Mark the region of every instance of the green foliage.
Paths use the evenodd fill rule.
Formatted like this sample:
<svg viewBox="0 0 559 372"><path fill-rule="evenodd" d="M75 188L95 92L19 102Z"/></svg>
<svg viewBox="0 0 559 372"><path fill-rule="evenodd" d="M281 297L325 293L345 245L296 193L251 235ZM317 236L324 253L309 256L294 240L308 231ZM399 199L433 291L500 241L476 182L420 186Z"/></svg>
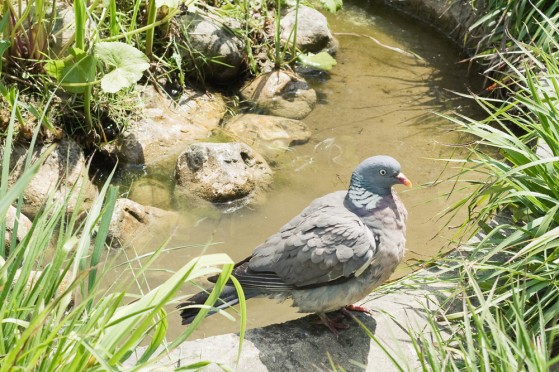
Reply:
<svg viewBox="0 0 559 372"><path fill-rule="evenodd" d="M343 0L320 0L320 2L325 9L332 13L335 13L341 9L343 5Z"/></svg>
<svg viewBox="0 0 559 372"><path fill-rule="evenodd" d="M483 14L470 28L470 32L480 28L486 30L480 42L480 47L504 51L506 47L514 46L515 41L532 44L545 51L549 51L548 46L550 33L559 18L559 3L554 1L542 0L533 1L525 0L512 1L494 0L484 1L481 5L479 0L472 1L474 6L483 5Z"/></svg>
<svg viewBox="0 0 559 372"><path fill-rule="evenodd" d="M10 42L6 40L0 40L0 75L1 77L2 69L2 58L5 52L9 49L10 45Z"/></svg>
<svg viewBox="0 0 559 372"><path fill-rule="evenodd" d="M439 275L443 280L452 281L457 287L449 301L462 301L462 312L446 314L433 314L430 331L436 339L410 331L425 370L445 371L450 370L476 371L481 370L501 371L518 370L539 371L548 370L559 361L557 351L554 347L559 330L559 235L559 146L559 65L555 57L536 47L530 48L518 41L517 46L523 53L523 60L539 65L540 73L535 73L504 59L514 73L511 78L515 85L502 84L508 98L501 100L473 96L489 116L483 121L459 116L449 117L467 137L476 139L470 146L470 156L462 160L451 159L464 165L458 182L482 178L482 182L472 182L474 191L451 207L450 212L459 208L469 208L468 220L462 225L462 232L471 227L483 235L480 241L472 244L471 250L462 250L466 258L445 258L436 263L441 269L448 265L448 275ZM450 335L445 335L435 316L443 316L451 330ZM541 155L541 147L547 147L546 156ZM558 48L555 41L550 47Z"/></svg>
<svg viewBox="0 0 559 372"><path fill-rule="evenodd" d="M3 39L9 42L10 46L10 51L8 54L8 58L11 63L18 61L18 65L23 63L25 69L30 67L33 68L36 61L41 60L49 47L49 36L54 24L53 13L48 14L49 6L44 0L35 0L24 4L20 1L6 0L0 5L2 12L2 19L0 22L0 31L3 35ZM51 10L55 8L54 3Z"/></svg>
<svg viewBox="0 0 559 372"><path fill-rule="evenodd" d="M143 72L149 68L149 61L145 54L132 46L119 42L100 42L95 45L94 50L94 54L98 59L114 69L101 78L101 87L105 92L114 93L135 83L143 76Z"/></svg>
<svg viewBox="0 0 559 372"><path fill-rule="evenodd" d="M22 2L8 0L0 4L0 31L4 36L0 42L0 53L4 53L3 67L0 63L1 78L6 82L18 84L19 89L26 89L35 94L48 96L53 89L60 89L74 96L63 98L67 104L59 116L69 134L85 134L88 139L80 136L87 146L96 144L101 140L106 141L105 128L113 123L122 123L126 118L111 118L106 113L120 111L103 108L99 103L103 94L112 94L132 85L143 77L158 85L163 81L185 85L189 78L193 80L204 78L204 70L198 67L223 62L200 51L190 51L188 62L181 52L189 48L188 42L178 43L176 35L182 31L178 16L186 9L193 14L197 13L215 19L234 19L240 23L229 30L242 40L247 63L253 75L269 69L272 62L278 69L297 61L318 68L330 69L335 62L326 55L304 55L296 48L296 26L288 41L281 40L279 23L282 10L288 5L283 1L247 1L159 0L135 0L131 2L113 0L101 1L73 0L70 5L55 1L33 0ZM341 0L325 0L321 2L325 9L335 11L341 7ZM61 24L68 21L68 9L74 16L72 24ZM82 114L74 112L81 106ZM119 105L116 97L112 104ZM298 0L292 5L299 6Z"/></svg>
<svg viewBox="0 0 559 372"><path fill-rule="evenodd" d="M97 61L94 55L88 54L82 50L77 48L71 48L69 56L60 60L52 60L45 64L45 71L51 76L60 82L60 84L67 92L85 94L89 85L95 82Z"/></svg>
<svg viewBox="0 0 559 372"><path fill-rule="evenodd" d="M504 312L501 307L496 307L494 302L496 295L494 291L481 289L474 270L465 269L460 271L460 277L456 278L459 287L457 294L461 294L463 311L459 314L454 314L454 320L442 314L428 314L428 331L410 330L410 338L419 357L424 371L525 371L548 371L559 359L551 357L551 347L554 341L552 333L542 327L536 330L530 328L524 317L527 307L521 282L509 287L511 293ZM536 310L541 310L542 306L536 305ZM459 283L466 283L462 288Z"/></svg>
<svg viewBox="0 0 559 372"><path fill-rule="evenodd" d="M557 23L559 19L559 2L544 0L519 0L515 1L497 0L482 1L476 0L471 0L472 6L481 8L476 12L481 15L478 20L471 25L466 36L475 42L475 55L473 59L485 66L487 75L504 83L508 83L509 75L515 74L511 65L502 61L503 55L516 66L530 69L538 67L527 63L525 56L518 43L529 44L546 53L554 52L554 43L557 33ZM495 85L490 87L492 91L500 85Z"/></svg>
<svg viewBox="0 0 559 372"><path fill-rule="evenodd" d="M112 256L106 250L105 242L118 190L107 183L101 189L99 195L83 219L80 210L80 189L73 190L73 195L78 197L78 205L71 214L66 212L72 195L56 199L50 196L43 209L34 220L30 231L20 243L12 236L9 254L2 249L4 258L0 259L0 371L27 370L67 370L71 371L108 370L123 370L125 362L128 368L140 369L149 368L188 337L211 308L228 279L234 264L228 256L219 254L200 257L187 263L162 284L144 294L130 287L131 283L138 282L154 260L166 250L162 247L143 256L147 261L138 269L129 261L130 270L118 270L121 276L131 270L134 280L113 279L107 287L106 273L115 273ZM185 282L210 274L220 274L214 290L198 317L172 342L166 341L167 316L177 316L175 306L180 300L178 292ZM2 156L2 178L0 182L0 233L6 234L6 212L11 205L16 205L16 214L21 215L22 193L50 152L46 152L35 162L31 163L18 181L9 188L7 184L12 142L8 134ZM16 109L19 105L16 93L9 125L10 135L14 130ZM131 358L139 344L147 345L145 351L135 359ZM245 325L244 307L241 307L241 325ZM190 367L196 368L209 362L202 361ZM168 308L172 309L172 314L167 314Z"/></svg>
<svg viewBox="0 0 559 372"><path fill-rule="evenodd" d="M325 70L327 71L332 69L332 67L336 65L336 61L329 53L325 52L321 52L317 54L308 53L304 54L302 53L298 55L298 60L302 65L312 67L316 69Z"/></svg>

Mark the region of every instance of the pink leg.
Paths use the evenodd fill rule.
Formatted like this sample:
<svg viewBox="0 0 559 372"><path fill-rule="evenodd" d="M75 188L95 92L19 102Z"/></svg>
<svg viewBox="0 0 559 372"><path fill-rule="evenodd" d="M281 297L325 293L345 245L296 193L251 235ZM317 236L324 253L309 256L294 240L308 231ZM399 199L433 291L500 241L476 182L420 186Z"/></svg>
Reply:
<svg viewBox="0 0 559 372"><path fill-rule="evenodd" d="M371 310L368 309L364 307L356 305L348 305L344 308L350 311L363 312L367 313L371 313Z"/></svg>

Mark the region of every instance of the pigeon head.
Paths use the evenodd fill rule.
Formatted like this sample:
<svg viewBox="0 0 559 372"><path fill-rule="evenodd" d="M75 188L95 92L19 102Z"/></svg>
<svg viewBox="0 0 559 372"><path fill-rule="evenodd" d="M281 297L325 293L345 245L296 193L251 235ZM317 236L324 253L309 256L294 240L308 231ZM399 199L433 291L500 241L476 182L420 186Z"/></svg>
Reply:
<svg viewBox="0 0 559 372"><path fill-rule="evenodd" d="M387 195L391 193L391 187L397 184L402 184L406 186L411 186L412 184L400 170L400 164L393 157L382 155L367 158L359 164L353 173L351 182L357 186L377 195Z"/></svg>

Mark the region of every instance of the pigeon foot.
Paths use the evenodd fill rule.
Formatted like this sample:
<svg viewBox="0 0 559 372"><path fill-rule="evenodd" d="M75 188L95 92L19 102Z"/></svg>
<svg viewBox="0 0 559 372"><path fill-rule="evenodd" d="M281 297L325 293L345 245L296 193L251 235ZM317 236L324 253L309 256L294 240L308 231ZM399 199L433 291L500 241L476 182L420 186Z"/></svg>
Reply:
<svg viewBox="0 0 559 372"><path fill-rule="evenodd" d="M322 324L326 326L337 338L339 334L338 330L348 329L349 325L343 322L343 316L341 317L330 318L325 314L316 314L318 315L320 319L316 321L316 324Z"/></svg>

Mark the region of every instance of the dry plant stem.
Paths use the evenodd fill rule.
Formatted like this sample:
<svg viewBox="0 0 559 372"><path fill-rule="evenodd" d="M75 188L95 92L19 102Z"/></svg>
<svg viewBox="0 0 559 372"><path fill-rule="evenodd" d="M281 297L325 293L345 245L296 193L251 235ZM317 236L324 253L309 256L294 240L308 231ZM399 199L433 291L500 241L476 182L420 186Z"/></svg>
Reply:
<svg viewBox="0 0 559 372"><path fill-rule="evenodd" d="M424 61L424 59L414 53L402 50L402 49L395 47L389 46L380 42L379 40L369 35L363 34L353 33L337 32L339 33L334 33L334 35L339 36L348 36L363 37L368 38L378 45L386 49L394 51L398 53Z"/></svg>

